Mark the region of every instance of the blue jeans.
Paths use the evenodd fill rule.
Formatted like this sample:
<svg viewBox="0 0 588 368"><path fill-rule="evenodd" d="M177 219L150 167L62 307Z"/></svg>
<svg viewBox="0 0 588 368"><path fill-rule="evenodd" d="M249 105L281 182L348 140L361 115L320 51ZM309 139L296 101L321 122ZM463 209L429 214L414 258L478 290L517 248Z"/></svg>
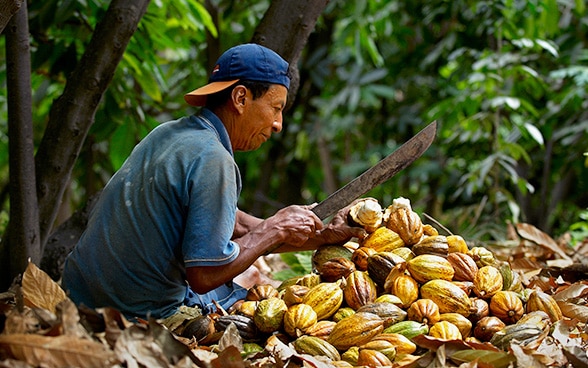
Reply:
<svg viewBox="0 0 588 368"><path fill-rule="evenodd" d="M226 310L239 300L244 299L248 290L232 282L229 282L205 294L197 294L189 287L187 287L186 295L184 300L184 304L189 307L197 306L201 308L204 315L212 312L217 312L217 308L213 301L216 301L222 308Z"/></svg>

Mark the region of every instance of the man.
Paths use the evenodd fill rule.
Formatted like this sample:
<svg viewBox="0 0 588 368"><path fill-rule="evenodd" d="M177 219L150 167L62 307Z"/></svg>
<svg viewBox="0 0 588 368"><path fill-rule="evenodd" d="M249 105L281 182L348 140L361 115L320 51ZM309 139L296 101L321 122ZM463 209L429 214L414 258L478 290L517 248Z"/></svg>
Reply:
<svg viewBox="0 0 588 368"><path fill-rule="evenodd" d="M107 183L92 213L86 230L66 261L61 284L75 302L93 308L109 306L119 310L129 317L146 317L165 318L175 313L182 304L200 306L206 313L214 310L214 301L226 308L245 296L247 290L233 282L261 256L281 243L280 252L313 249L322 244L342 242L363 235L363 229L348 226L345 221L346 210L340 211L326 227L311 210L312 206L288 206L264 221L238 210L237 203L241 188L241 178L233 156L234 151L254 150L282 128L282 113L285 106L289 86L288 63L273 51L255 44L245 44L229 49L219 59L206 85L187 94L184 99L193 106L204 106L200 113L162 124L156 128L136 146L124 164Z"/></svg>

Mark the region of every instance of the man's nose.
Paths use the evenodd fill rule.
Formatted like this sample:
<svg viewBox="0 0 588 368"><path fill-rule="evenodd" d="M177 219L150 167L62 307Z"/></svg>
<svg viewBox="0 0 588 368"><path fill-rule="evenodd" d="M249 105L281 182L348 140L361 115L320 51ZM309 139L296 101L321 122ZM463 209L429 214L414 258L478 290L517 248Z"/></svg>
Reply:
<svg viewBox="0 0 588 368"><path fill-rule="evenodd" d="M274 121L274 122L272 125L272 130L274 133L278 133L281 132L282 128L282 120L281 118L278 120Z"/></svg>

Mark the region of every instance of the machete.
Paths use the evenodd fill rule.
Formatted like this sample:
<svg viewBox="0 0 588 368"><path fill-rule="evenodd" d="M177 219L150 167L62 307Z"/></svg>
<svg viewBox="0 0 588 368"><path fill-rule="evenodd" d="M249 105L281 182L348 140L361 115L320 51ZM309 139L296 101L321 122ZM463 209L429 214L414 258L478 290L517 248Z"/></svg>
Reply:
<svg viewBox="0 0 588 368"><path fill-rule="evenodd" d="M357 177L330 195L311 210L322 220L324 220L346 206L350 204L356 199L393 177L396 174L410 165L426 151L432 143L436 135L437 126L437 122L433 121L418 133L386 157ZM266 255L278 248L283 244L278 244L265 253Z"/></svg>
<svg viewBox="0 0 588 368"><path fill-rule="evenodd" d="M322 220L324 220L331 215L348 205L356 199L368 192L389 179L412 163L426 151L433 141L436 135L437 122L433 121L426 127L386 157L344 186L333 193L311 210Z"/></svg>

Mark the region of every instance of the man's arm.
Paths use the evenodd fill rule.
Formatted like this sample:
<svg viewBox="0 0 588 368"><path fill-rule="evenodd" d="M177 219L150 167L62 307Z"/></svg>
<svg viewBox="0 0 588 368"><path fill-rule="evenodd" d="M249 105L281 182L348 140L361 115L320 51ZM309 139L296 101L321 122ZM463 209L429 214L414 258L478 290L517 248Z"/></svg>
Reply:
<svg viewBox="0 0 588 368"><path fill-rule="evenodd" d="M236 239L243 236L254 228L258 226L264 220L246 213L240 210L237 210L236 217L235 226L232 239Z"/></svg>

